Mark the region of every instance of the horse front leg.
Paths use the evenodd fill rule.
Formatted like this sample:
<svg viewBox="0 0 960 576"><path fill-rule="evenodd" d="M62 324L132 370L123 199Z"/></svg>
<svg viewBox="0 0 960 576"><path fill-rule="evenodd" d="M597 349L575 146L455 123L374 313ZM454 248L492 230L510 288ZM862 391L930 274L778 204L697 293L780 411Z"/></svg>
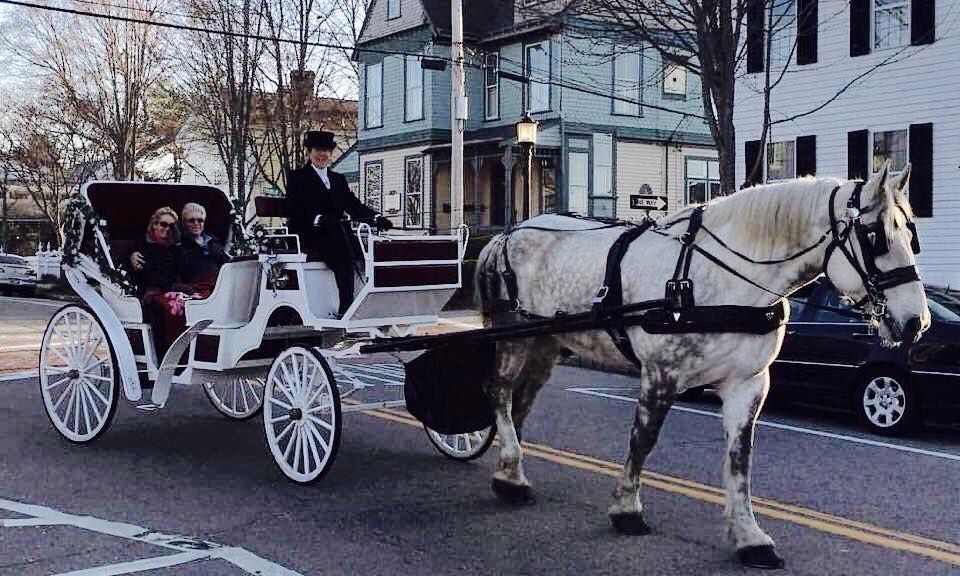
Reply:
<svg viewBox="0 0 960 576"><path fill-rule="evenodd" d="M500 448L495 472L492 481L492 489L500 500L515 505L533 502L532 488L523 471L522 458L522 451L513 417L513 398L516 387L522 385L519 380L523 370L528 349L522 342L502 342L497 344L496 370L488 389L488 396L493 400L497 432L500 442Z"/></svg>
<svg viewBox="0 0 960 576"><path fill-rule="evenodd" d="M719 394L723 402L722 410L726 441L726 455L723 469L726 498L724 513L728 534L736 548L739 560L745 565L758 568L777 569L784 567L784 562L775 551L773 539L759 528L751 504L750 471L755 423L769 388L769 373L765 370L745 382L720 387Z"/></svg>
<svg viewBox="0 0 960 576"><path fill-rule="evenodd" d="M643 519L643 507L640 497L642 469L645 461L655 445L664 421L676 395L676 387L669 378L651 379L645 366L641 380L641 388L630 440L629 450L622 474L614 493L614 502L607 512L615 529L623 534L637 535L649 534L650 529Z"/></svg>

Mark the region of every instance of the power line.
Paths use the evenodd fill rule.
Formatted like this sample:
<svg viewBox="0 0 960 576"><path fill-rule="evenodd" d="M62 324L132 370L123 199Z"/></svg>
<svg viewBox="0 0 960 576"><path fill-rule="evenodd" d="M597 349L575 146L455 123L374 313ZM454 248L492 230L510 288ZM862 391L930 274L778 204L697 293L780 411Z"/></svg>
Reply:
<svg viewBox="0 0 960 576"><path fill-rule="evenodd" d="M124 22L199 33L298 45L305 45L324 48L398 56L409 56L421 59L427 58L452 63L452 58L434 55L401 51L358 47L339 44L309 41L207 28L183 24L175 24L162 21L99 13L27 2L20 0L0 0L0 4L5 4L107 20ZM683 116L704 119L704 116L681 111L599 91L583 85L549 79L541 80L527 78L526 81L549 85L649 108ZM464 66L484 70L484 65L464 62ZM510 63L509 58L502 58Z"/></svg>

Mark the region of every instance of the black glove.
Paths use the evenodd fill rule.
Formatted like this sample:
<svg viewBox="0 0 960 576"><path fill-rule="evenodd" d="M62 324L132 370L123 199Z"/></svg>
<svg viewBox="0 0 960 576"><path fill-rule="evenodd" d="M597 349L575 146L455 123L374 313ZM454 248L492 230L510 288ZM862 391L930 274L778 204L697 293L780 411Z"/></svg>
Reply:
<svg viewBox="0 0 960 576"><path fill-rule="evenodd" d="M393 227L393 223L389 219L382 216L377 216L375 220L376 225L380 231L390 231Z"/></svg>

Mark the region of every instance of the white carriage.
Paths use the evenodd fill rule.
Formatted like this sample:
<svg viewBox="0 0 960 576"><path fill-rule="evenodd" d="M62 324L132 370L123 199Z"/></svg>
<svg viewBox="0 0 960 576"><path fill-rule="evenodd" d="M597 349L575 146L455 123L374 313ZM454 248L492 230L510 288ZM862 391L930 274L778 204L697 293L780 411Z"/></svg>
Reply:
<svg viewBox="0 0 960 576"><path fill-rule="evenodd" d="M403 406L403 399L386 399L396 379L358 377L371 369L348 360L358 358L364 339L410 335L419 326L437 324L440 311L462 282L461 266L467 232L445 236L382 236L363 223L356 231L363 253L355 300L343 317L337 317L338 293L332 271L323 262L313 262L300 249L298 239L281 229L267 239L286 248L234 259L222 267L209 298L185 301L186 329L161 359L156 352L150 320L140 299L124 291L117 274L154 210L167 205L178 211L186 202L198 202L207 208L207 231L221 238L229 238L233 222L231 203L220 189L206 186L128 182L95 182L86 184L80 193L89 206L75 238L76 255L64 262L64 274L84 304L63 306L51 319L43 336L39 370L43 406L56 431L74 444L94 441L110 426L121 394L141 412L151 412L166 407L173 386L200 385L213 406L229 419L244 420L262 413L267 444L276 464L289 479L302 484L317 480L332 466L340 443L342 413ZM462 460L478 457L491 445L493 434L491 428L464 435L445 435L426 429L431 441L445 456ZM267 201L257 203L258 216L279 216L276 206ZM370 390L379 380L383 395L371 399Z"/></svg>

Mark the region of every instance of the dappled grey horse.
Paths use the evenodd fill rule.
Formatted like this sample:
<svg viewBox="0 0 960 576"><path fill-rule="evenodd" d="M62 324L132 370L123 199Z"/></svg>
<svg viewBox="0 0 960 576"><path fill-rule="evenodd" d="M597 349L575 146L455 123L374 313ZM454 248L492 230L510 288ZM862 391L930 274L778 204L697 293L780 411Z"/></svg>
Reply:
<svg viewBox="0 0 960 576"><path fill-rule="evenodd" d="M704 205L701 229L692 242L715 259L694 252L689 269L697 306L787 307L784 297L824 273L844 296L860 304L886 346L914 340L930 325L929 313L911 247L915 230L905 192L910 167L899 176L889 178L887 165L867 183L823 178L806 178L746 189ZM771 568L783 566L771 538L759 527L751 507L750 468L754 426L769 387L768 368L777 355L786 329L781 325L764 334L734 333L702 333L652 334L637 326L626 328L630 348L642 365L638 402L627 457L608 513L616 530L634 535L650 531L642 518L641 471L676 396L688 388L713 386L720 395L726 443L723 469L727 533L743 564ZM516 275L516 306L529 315L545 317L588 310L604 277L608 250L624 229L585 219L550 215L536 217L493 240L480 254L476 284L488 327L517 319L517 314L497 312L494 303L510 300L504 282L489 280L511 268ZM629 367L630 363L603 330L497 342L495 373L485 385L493 401L501 446L492 485L498 498L515 503L530 501L532 494L523 466L519 437L534 400L561 354L569 352L601 364ZM665 282L674 275L682 238L693 207L664 219L630 244L621 262L623 303L663 299Z"/></svg>

